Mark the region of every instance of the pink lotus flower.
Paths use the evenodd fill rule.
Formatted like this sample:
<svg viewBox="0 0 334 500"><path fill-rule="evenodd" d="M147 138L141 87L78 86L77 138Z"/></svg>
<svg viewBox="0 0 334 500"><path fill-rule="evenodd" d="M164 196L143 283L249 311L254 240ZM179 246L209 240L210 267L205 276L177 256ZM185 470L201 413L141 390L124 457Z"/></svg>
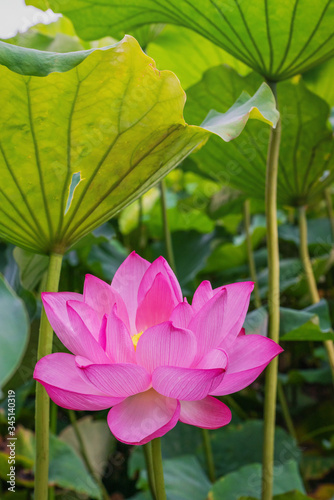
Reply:
<svg viewBox="0 0 334 500"><path fill-rule="evenodd" d="M133 252L120 267L110 285L91 275L86 276L83 295L69 292L44 293L42 299L49 321L61 341L73 354L53 353L39 360L33 375L45 388L52 400L61 407L77 410L98 410L111 408L108 414L108 423L111 431L118 440L130 444L143 444L166 433L180 421L203 428L214 429L228 424L232 418L228 406L212 396L224 395L239 391L253 382L271 360L283 350L274 341L259 335L246 335L242 328L253 287L253 282L236 283L212 290L209 281L202 282L196 290L191 306L183 297L179 283L166 261L161 257L151 264Z"/></svg>

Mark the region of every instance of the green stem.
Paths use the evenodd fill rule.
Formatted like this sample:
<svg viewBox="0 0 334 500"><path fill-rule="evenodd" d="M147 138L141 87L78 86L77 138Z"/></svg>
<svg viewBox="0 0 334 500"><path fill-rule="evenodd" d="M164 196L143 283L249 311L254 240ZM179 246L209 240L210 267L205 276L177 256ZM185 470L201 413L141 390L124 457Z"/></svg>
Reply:
<svg viewBox="0 0 334 500"><path fill-rule="evenodd" d="M310 433L305 435L300 439L300 443L302 443L306 442L311 439L322 434L334 431L334 425L329 425L316 430Z"/></svg>
<svg viewBox="0 0 334 500"><path fill-rule="evenodd" d="M149 442L144 445L143 445L145 460L148 477L148 481L151 494L153 499L157 498L156 497L155 489L154 474L153 466L152 449L152 444L153 443Z"/></svg>
<svg viewBox="0 0 334 500"><path fill-rule="evenodd" d="M102 496L103 500L109 500L110 497L98 475L95 472L90 462L82 436L78 425L75 413L73 410L68 410L71 424L77 439L79 446L80 453L89 472L98 485L100 489Z"/></svg>
<svg viewBox="0 0 334 500"><path fill-rule="evenodd" d="M328 215L330 221L331 227L332 237L333 243L334 241L334 215L332 202L331 191L330 187L329 187L325 189L325 196L326 204Z"/></svg>
<svg viewBox="0 0 334 500"><path fill-rule="evenodd" d="M275 129L271 129L267 158L265 203L266 207L268 262L268 311L269 315L268 336L277 343L279 340L279 305L280 300L279 279L279 252L277 222L277 185L278 163L281 132L281 121L279 120ZM275 433L276 405L278 363L278 359L276 356L266 369L264 412L264 430L263 451L262 474L262 500L272 500L273 492L274 439ZM272 83L270 85L276 98L276 84Z"/></svg>
<svg viewBox="0 0 334 500"><path fill-rule="evenodd" d="M49 398L42 384L36 383L36 408L35 419L36 441L35 478L35 500L46 500L48 497L48 479L49 457L49 427L50 411ZM38 360L52 352L52 347L53 331L51 326L48 321L44 308L42 311L39 334L38 351L37 355ZM56 292L58 288L62 262L62 255L58 254L51 254L48 268L45 291L50 292Z"/></svg>
<svg viewBox="0 0 334 500"><path fill-rule="evenodd" d="M176 268L173 249L171 235L169 228L167 212L166 188L164 179L160 181L161 201L161 205L163 222L164 236L165 243L167 256L167 259L170 265L174 272L176 272Z"/></svg>
<svg viewBox="0 0 334 500"><path fill-rule="evenodd" d="M161 449L161 443L160 438L156 438L151 441L152 445L152 453L153 467L155 480L156 500L166 500L166 495L164 483L164 479L162 462Z"/></svg>
<svg viewBox="0 0 334 500"><path fill-rule="evenodd" d="M246 238L246 242L249 270L251 279L254 283L254 292L255 304L256 308L260 308L262 304L261 303L261 299L258 286L257 279L256 269L254 255L252 245L250 227L251 223L250 212L250 201L248 198L244 203L244 219Z"/></svg>
<svg viewBox="0 0 334 500"><path fill-rule="evenodd" d="M215 470L214 461L211 443L210 435L208 429L201 429L202 433L203 442L205 453L207 463L208 475L211 482L214 483L215 481Z"/></svg>
<svg viewBox="0 0 334 500"><path fill-rule="evenodd" d="M307 226L306 211L305 207L299 207L299 220L300 242L300 254L312 302L314 305L320 301L320 298L315 277L313 271L310 257L308 249ZM333 378L334 380L334 346L332 340L324 341L324 345L327 351L328 358L332 373Z"/></svg>
<svg viewBox="0 0 334 500"><path fill-rule="evenodd" d="M290 413L287 401L285 395L284 391L283 386L280 380L278 380L277 393L278 391L278 397L282 411L285 422L288 430L291 436L297 441L297 437L296 433Z"/></svg>

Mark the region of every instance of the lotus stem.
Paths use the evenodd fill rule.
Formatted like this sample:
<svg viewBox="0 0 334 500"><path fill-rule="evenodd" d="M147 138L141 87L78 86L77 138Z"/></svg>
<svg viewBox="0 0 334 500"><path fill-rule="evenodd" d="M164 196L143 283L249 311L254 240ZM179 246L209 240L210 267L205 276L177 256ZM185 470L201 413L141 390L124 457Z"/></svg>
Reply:
<svg viewBox="0 0 334 500"><path fill-rule="evenodd" d="M207 465L208 475L211 482L214 483L215 481L215 469L214 460L211 443L210 435L208 429L201 429L202 433L203 442L205 453Z"/></svg>
<svg viewBox="0 0 334 500"><path fill-rule="evenodd" d="M310 257L308 249L307 226L306 212L306 208L303 206L299 208L299 220L300 242L300 254L308 286L309 292L311 296L312 303L315 304L319 302L320 298L315 277L313 271ZM334 346L332 340L328 340L323 342L326 349L330 366L332 374L334 380Z"/></svg>
<svg viewBox="0 0 334 500"><path fill-rule="evenodd" d="M95 472L90 462L89 456L88 456L84 442L82 438L81 432L78 425L75 413L73 410L68 410L70 421L77 439L79 446L80 453L89 472L98 485L100 489L103 500L109 500L110 497L98 475Z"/></svg>
<svg viewBox="0 0 334 500"><path fill-rule="evenodd" d="M252 281L255 283L254 289L255 301L256 308L260 308L262 304L257 284L257 275L256 268L251 240L250 229L250 200L246 200L244 204L244 215L247 249L248 260L250 273ZM282 411L286 426L291 436L296 440L297 440L292 418L290 414L288 405L286 400L282 383L278 380L277 392L278 398Z"/></svg>
<svg viewBox="0 0 334 500"><path fill-rule="evenodd" d="M325 194L325 198L328 215L330 221L332 236L332 240L334 244L334 215L332 201L331 195L331 191L330 187L327 187L324 192Z"/></svg>
<svg viewBox="0 0 334 500"><path fill-rule="evenodd" d="M282 382L279 379L277 389L278 393L278 397L282 411L286 426L291 436L297 441L298 441L297 436L290 413L288 404L285 395Z"/></svg>
<svg viewBox="0 0 334 500"><path fill-rule="evenodd" d="M156 499L155 487L154 476L153 464L152 449L152 444L153 443L149 442L144 445L143 445L145 460L148 477L148 482L151 494L153 499Z"/></svg>
<svg viewBox="0 0 334 500"><path fill-rule="evenodd" d="M154 474L155 480L156 500L166 500L166 494L165 490L163 470L161 450L161 443L160 438L156 438L151 441L152 445L152 457Z"/></svg>
<svg viewBox="0 0 334 500"><path fill-rule="evenodd" d="M46 500L48 497L48 480L49 458L49 440L50 400L43 386L39 382L36 385L36 408L35 419L36 441L35 478L35 500ZM52 352L53 331L44 310L42 310L39 334L38 351L37 355L38 360ZM59 282L63 255L57 254L51 254L48 268L45 291L52 292L58 291Z"/></svg>
<svg viewBox="0 0 334 500"><path fill-rule="evenodd" d="M172 269L176 274L176 268L173 249L171 235L168 222L167 209L166 188L164 179L160 181L161 201L162 216L163 220L164 237L166 249L167 259Z"/></svg>
<svg viewBox="0 0 334 500"><path fill-rule="evenodd" d="M275 129L271 128L267 158L266 175L266 188L265 197L267 236L268 259L268 311L269 315L268 336L277 343L279 342L279 313L280 299L279 276L279 251L277 221L277 183L278 165L281 131L281 120L279 120ZM275 357L266 370L264 413L264 428L263 451L262 474L262 500L272 500L273 492L274 439L275 435L276 406L277 392L278 358ZM277 102L276 87L276 83L269 83Z"/></svg>
<svg viewBox="0 0 334 500"><path fill-rule="evenodd" d="M246 238L246 242L248 262L250 275L251 279L254 283L254 300L256 308L260 308L262 304L261 303L261 299L258 286L257 279L256 269L254 255L252 245L250 227L251 223L250 210L250 201L248 198L244 203L244 221Z"/></svg>

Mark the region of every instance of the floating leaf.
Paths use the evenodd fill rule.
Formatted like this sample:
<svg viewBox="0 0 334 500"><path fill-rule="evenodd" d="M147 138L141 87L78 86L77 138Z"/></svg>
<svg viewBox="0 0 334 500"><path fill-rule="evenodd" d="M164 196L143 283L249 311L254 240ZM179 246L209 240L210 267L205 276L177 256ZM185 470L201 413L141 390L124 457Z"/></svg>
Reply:
<svg viewBox="0 0 334 500"><path fill-rule="evenodd" d="M87 40L94 40L110 34L117 38L139 26L154 23L167 23L179 25L192 29L245 63L270 80L282 80L304 71L332 56L334 52L333 26L334 18L334 3L327 0L320 0L316 3L311 0L301 0L294 2L282 0L278 9L275 1L257 2L243 2L236 0L217 1L207 0L144 0L137 2L130 0L104 0L97 3L93 0L42 0L37 0L39 7L50 8L65 15L71 19L80 37ZM26 0L27 4L37 5L36 0Z"/></svg>
<svg viewBox="0 0 334 500"><path fill-rule="evenodd" d="M27 250L40 253L63 252L82 237L134 200L179 163L195 148L207 140L210 132L204 128L186 125L182 115L185 96L178 80L172 72L155 70L153 61L143 53L134 38L127 36L120 42L107 50L93 50L62 54L47 53L0 43L0 62L8 67L0 67L1 114L0 173L3 182L0 191L0 235ZM266 87L261 87L256 99L250 98L247 104L241 103L246 116L238 118L244 122L254 105L262 114L255 117L266 120L277 116L273 97ZM224 137L226 127L230 130L232 123L221 114L214 131ZM240 132L240 122L233 126L236 137ZM71 193L72 180L78 181L80 173L80 181ZM270 99L268 115L268 102L263 100L263 92ZM19 105L20 113L15 112Z"/></svg>
<svg viewBox="0 0 334 500"><path fill-rule="evenodd" d="M334 179L334 144L333 135L328 126L329 108L326 102L307 89L301 80L299 83L281 83L277 88L279 106L283 123L278 176L278 202L283 205L297 206L308 203L321 193ZM197 152L191 157L202 171L209 174L223 185L230 185L242 191L252 198L265 199L266 157L269 138L269 130L257 121L248 124L241 137L228 145L212 137L205 148ZM220 66L207 71L200 82L188 89L185 111L185 118L193 123L200 123L206 114L208 106L224 113L235 101L243 89L252 95L261 81L254 73L244 78L228 67Z"/></svg>
<svg viewBox="0 0 334 500"><path fill-rule="evenodd" d="M25 351L29 337L29 321L27 312L23 302L14 292L5 281L0 274L0 395L1 389L13 374L19 365Z"/></svg>

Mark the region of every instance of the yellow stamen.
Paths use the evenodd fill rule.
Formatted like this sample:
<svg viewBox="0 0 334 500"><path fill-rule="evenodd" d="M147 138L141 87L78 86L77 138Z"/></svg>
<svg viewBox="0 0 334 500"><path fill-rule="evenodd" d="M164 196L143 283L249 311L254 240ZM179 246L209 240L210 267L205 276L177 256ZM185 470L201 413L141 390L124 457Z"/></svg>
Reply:
<svg viewBox="0 0 334 500"><path fill-rule="evenodd" d="M136 350L136 349L139 339L143 333L144 332L140 332L132 336L132 339L135 350Z"/></svg>

